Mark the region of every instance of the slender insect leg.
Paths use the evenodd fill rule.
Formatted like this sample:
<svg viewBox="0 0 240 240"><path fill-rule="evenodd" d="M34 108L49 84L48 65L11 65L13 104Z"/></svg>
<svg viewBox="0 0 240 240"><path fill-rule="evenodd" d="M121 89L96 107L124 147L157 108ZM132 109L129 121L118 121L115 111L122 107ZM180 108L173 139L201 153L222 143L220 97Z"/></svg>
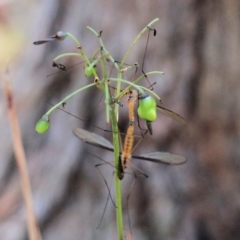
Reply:
<svg viewBox="0 0 240 240"><path fill-rule="evenodd" d="M101 218L97 227L95 228L98 229L99 228L103 220L106 210L110 197L112 201L111 193L109 191L109 194L108 194L106 202L104 208ZM111 180L110 187L111 189L112 183L112 182ZM117 208L115 204L114 203L115 208ZM114 175L114 172L113 173Z"/></svg>
<svg viewBox="0 0 240 240"><path fill-rule="evenodd" d="M106 180L99 169L98 168L104 165L108 164L110 163L102 163L100 164L96 164L95 166L99 174L102 178L104 182L107 187L110 197L111 200L114 206L117 208L117 207L114 201L113 202L113 198L111 196L111 192Z"/></svg>
<svg viewBox="0 0 240 240"><path fill-rule="evenodd" d="M142 72L147 80L149 84L149 89L152 90L153 90L153 87L152 86L156 83L151 84L144 70L145 59L146 57L148 43L149 41L150 31L152 31L155 33L152 35L156 36L156 30L149 27L147 28L149 29L148 33L146 45L144 52L142 64Z"/></svg>
<svg viewBox="0 0 240 240"><path fill-rule="evenodd" d="M111 200L114 206L117 208L116 205L113 200L111 196L111 192L106 180L99 169L98 169L99 167L107 164L113 167L114 169L114 165L111 164L111 163L104 160L92 153L87 152L91 155L92 155L100 160L104 162L105 163L97 164L95 166L98 172L102 178L104 182L107 187Z"/></svg>
<svg viewBox="0 0 240 240"><path fill-rule="evenodd" d="M131 192L135 183L137 177L143 177L148 178L148 175L147 175L142 171L130 162L128 164L132 166L129 166L133 173L133 175L134 177L129 189L127 196L127 211L128 221L130 236L132 236L131 224L129 210L129 200ZM137 169L140 173L141 174L137 174L133 169L133 168Z"/></svg>
<svg viewBox="0 0 240 240"><path fill-rule="evenodd" d="M137 118L138 128L143 131L149 131L146 129L141 127L140 122L140 120L138 115L137 113ZM145 134L144 133L144 135L145 135Z"/></svg>
<svg viewBox="0 0 240 240"><path fill-rule="evenodd" d="M116 209L117 207L112 197L110 189L112 184L112 182L111 180L110 187L109 186L101 171L99 170L99 166L100 167L107 164L113 167L114 169L115 167L115 166L109 162L108 162L92 153L87 152L91 155L92 155L98 159L104 162L105 163L97 164L95 165L96 169L103 180L104 182L107 187L108 191L108 195L104 208L103 213L101 217L100 221L97 227L95 228L97 229L99 228L101 224L104 217L105 212L108 204L109 199L111 199L111 201Z"/></svg>

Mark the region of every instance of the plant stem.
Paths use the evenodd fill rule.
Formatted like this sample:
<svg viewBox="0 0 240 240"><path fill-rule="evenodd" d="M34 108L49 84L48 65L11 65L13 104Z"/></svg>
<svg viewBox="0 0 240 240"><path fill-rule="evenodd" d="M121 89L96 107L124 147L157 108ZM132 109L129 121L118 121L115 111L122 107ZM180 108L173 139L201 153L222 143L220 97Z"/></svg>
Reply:
<svg viewBox="0 0 240 240"><path fill-rule="evenodd" d="M82 55L78 53L65 53L63 54L62 54L56 57L56 59L55 57L53 61L55 62L61 58L67 57L70 56L82 57Z"/></svg>
<svg viewBox="0 0 240 240"><path fill-rule="evenodd" d="M128 83L129 85L130 86L126 87L123 91L122 90L120 94L115 97L116 100L118 100L122 98L128 91L132 86L135 87L137 83L138 83L146 76L142 75L134 81L130 83ZM145 73L148 77L148 75L157 74L163 75L165 73L158 71L154 71L146 73ZM155 94L155 96L158 100L159 99L161 98L154 93L150 93L153 94ZM142 86L138 86L139 88L143 88ZM128 80L123 80L126 81ZM135 84L133 85L130 84ZM137 90L137 87L136 88Z"/></svg>
<svg viewBox="0 0 240 240"><path fill-rule="evenodd" d="M120 68L122 68L122 67L125 62L125 61L135 45L140 38L143 33L149 29L147 28L152 26L151 25L160 20L158 19L160 18L157 18L155 19L148 24L147 27L144 28L138 35L132 43L131 45L124 56L120 64Z"/></svg>
<svg viewBox="0 0 240 240"><path fill-rule="evenodd" d="M96 85L97 84L93 83L88 85L87 85L77 90L70 94L55 105L50 109L48 111L45 115L50 115L51 113L65 102L78 93L86 89Z"/></svg>
<svg viewBox="0 0 240 240"><path fill-rule="evenodd" d="M67 32L67 35L74 41L78 48L79 47L82 45L80 43L71 33Z"/></svg>
<svg viewBox="0 0 240 240"><path fill-rule="evenodd" d="M117 205L116 212L117 229L118 233L118 240L123 240L123 226L122 207L122 202L121 185L121 181L118 176L119 168L119 143L118 126L117 119L116 117L114 108L111 108L112 128L113 132L113 136L114 154L114 164L116 169L115 174L115 181L116 201L116 207Z"/></svg>

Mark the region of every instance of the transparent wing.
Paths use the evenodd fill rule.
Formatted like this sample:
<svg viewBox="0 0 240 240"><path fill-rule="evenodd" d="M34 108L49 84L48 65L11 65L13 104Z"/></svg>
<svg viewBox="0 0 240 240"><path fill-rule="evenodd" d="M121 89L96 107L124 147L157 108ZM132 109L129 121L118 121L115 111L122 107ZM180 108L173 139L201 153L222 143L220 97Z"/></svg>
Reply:
<svg viewBox="0 0 240 240"><path fill-rule="evenodd" d="M186 158L184 156L173 154L166 152L153 152L149 153L143 154L139 156L131 156L134 158L142 160L148 161L165 164L170 164L175 165L182 164L186 162ZM98 147L112 151L113 151L113 147L112 143L107 140L107 139L99 135L92 132L90 132L80 128L74 128L73 132L78 138L87 143L95 146Z"/></svg>
<svg viewBox="0 0 240 240"><path fill-rule="evenodd" d="M186 120L178 114L170 110L160 106L157 106L157 110L167 116L183 124L186 124Z"/></svg>
<svg viewBox="0 0 240 240"><path fill-rule="evenodd" d="M151 152L149 153L143 154L139 156L132 156L133 158L137 158L137 159L149 161L158 163L169 164L175 165L182 164L186 162L186 158L184 156L173 154L166 152Z"/></svg>
<svg viewBox="0 0 240 240"><path fill-rule="evenodd" d="M73 131L73 132L78 138L87 143L98 147L113 151L113 146L111 142L110 142L105 138L99 135L92 132L90 132L80 128L75 128Z"/></svg>

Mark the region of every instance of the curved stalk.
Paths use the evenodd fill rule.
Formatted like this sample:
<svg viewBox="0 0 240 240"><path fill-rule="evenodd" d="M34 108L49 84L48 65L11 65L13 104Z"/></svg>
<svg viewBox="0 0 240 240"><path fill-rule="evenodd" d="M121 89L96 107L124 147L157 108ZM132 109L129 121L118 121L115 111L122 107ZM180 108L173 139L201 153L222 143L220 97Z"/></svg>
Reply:
<svg viewBox="0 0 240 240"><path fill-rule="evenodd" d="M96 85L95 83L92 83L79 89L75 91L69 95L67 96L59 102L53 106L53 107L48 110L46 114L43 115L48 115L48 116L56 109L68 100L80 92L86 89Z"/></svg>
<svg viewBox="0 0 240 240"><path fill-rule="evenodd" d="M135 45L136 45L137 41L140 39L141 35L145 33L151 25L160 20L158 19L160 18L157 18L155 19L148 24L147 27L144 28L138 35L132 43L131 45L124 56L121 62L120 67L121 69L122 67L125 62L125 61Z"/></svg>

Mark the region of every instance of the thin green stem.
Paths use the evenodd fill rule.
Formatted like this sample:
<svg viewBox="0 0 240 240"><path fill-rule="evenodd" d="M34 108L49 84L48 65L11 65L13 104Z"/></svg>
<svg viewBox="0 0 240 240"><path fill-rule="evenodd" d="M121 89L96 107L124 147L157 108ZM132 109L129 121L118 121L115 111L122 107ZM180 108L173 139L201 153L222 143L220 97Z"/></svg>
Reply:
<svg viewBox="0 0 240 240"><path fill-rule="evenodd" d="M131 87L130 83L129 86L124 89L120 94L119 92L119 96L118 94L115 99L118 100L122 98L129 90ZM149 75L157 74L162 75L165 73L163 72L157 71L154 71L146 73L147 77ZM145 76L146 75L142 75L133 82L131 83L135 84L139 83ZM157 98L159 98L158 96Z"/></svg>
<svg viewBox="0 0 240 240"><path fill-rule="evenodd" d="M121 62L120 67L121 69L122 67L125 62L125 61L135 45L140 38L142 34L143 34L147 31L150 26L151 28L151 25L160 20L158 19L160 18L157 18L155 19L148 24L147 27L144 28L138 35L132 43L124 56Z"/></svg>
<svg viewBox="0 0 240 240"><path fill-rule="evenodd" d="M55 62L60 59L64 57L72 56L81 57L82 59L82 55L78 53L64 53L66 54L62 54L56 57L56 59L55 57L53 61Z"/></svg>
<svg viewBox="0 0 240 240"><path fill-rule="evenodd" d="M106 67L104 63L105 62L102 62L103 59L109 56L107 55L109 54L103 54L105 55L101 55L98 59L93 60L89 66L93 67L95 65L100 61L102 65L102 69L104 69L106 70L102 72L105 73L106 76L107 74ZM105 76L104 78L106 78Z"/></svg>
<svg viewBox="0 0 240 240"><path fill-rule="evenodd" d="M117 81L117 86L116 95L118 96L120 94L121 88L121 81ZM115 112L117 120L118 120L119 116L119 106L117 103L115 106ZM117 74L118 79L122 79L123 75L123 71L122 73L121 69L118 70L118 76Z"/></svg>
<svg viewBox="0 0 240 240"><path fill-rule="evenodd" d="M105 96L106 112L106 123L109 124L110 120L109 112L110 110L110 101L109 90L107 81L104 81L105 92Z"/></svg>
<svg viewBox="0 0 240 240"><path fill-rule="evenodd" d="M45 115L49 115L56 109L68 100L80 92L86 89L96 85L95 83L91 83L91 84L85 86L75 91L63 99L55 105L50 109L48 111Z"/></svg>
<svg viewBox="0 0 240 240"><path fill-rule="evenodd" d="M76 43L77 47L80 47L82 45L80 43L71 33L67 32L67 35Z"/></svg>
<svg viewBox="0 0 240 240"><path fill-rule="evenodd" d="M115 172L115 183L116 203L116 207L117 205L116 212L116 216L118 235L118 240L123 240L123 223L122 204L122 200L121 185L121 181L118 176L119 176L120 167L119 166L120 162L119 161L119 147L118 124L114 109L112 107L111 112L112 125L113 135L114 155L114 163L116 171Z"/></svg>
<svg viewBox="0 0 240 240"><path fill-rule="evenodd" d="M124 79L114 78L109 78L110 81L113 81L125 83L129 85L130 86L129 89L132 87L136 88L136 89L142 93L144 93L144 92L141 87L142 86L139 86L132 82ZM119 100L121 98L115 98ZM123 93L122 97L124 95ZM126 91L125 92L126 94Z"/></svg>
<svg viewBox="0 0 240 240"><path fill-rule="evenodd" d="M121 70L128 56L140 38L145 32L146 31L147 31L150 26L151 28L151 25L160 20L158 19L160 18L157 18L155 19L148 24L147 27L144 28L138 35L132 43L124 56L121 62L119 68L120 66L120 71L118 71L118 78L122 78L122 74ZM120 80L117 84L117 95L121 94L120 93L121 87L121 83ZM116 112L117 113L118 113L119 107L117 104L115 108ZM129 87L130 89L130 86ZM118 115L117 116L118 118Z"/></svg>
<svg viewBox="0 0 240 240"><path fill-rule="evenodd" d="M110 60L114 65L117 70L119 70L119 66L118 65L114 59L110 54L106 48L105 47L100 36L99 35L94 29L88 26L87 25L87 29L91 31L95 36L96 34L96 37L98 37L100 44L101 47L105 53L109 54L109 58Z"/></svg>
<svg viewBox="0 0 240 240"><path fill-rule="evenodd" d="M98 48L94 51L94 52L92 56L92 58L96 58L97 53L102 49Z"/></svg>
<svg viewBox="0 0 240 240"><path fill-rule="evenodd" d="M145 77L146 74L147 76L155 74L164 75L164 72L160 71L150 71L152 72L145 73L145 76L144 74L142 75L133 82L136 84Z"/></svg>
<svg viewBox="0 0 240 240"><path fill-rule="evenodd" d="M74 53L70 53L70 55L68 53L64 54L61 55L55 58L54 61L55 61L62 57L66 56L78 56L82 57L87 65L90 65L91 63L90 61L84 52L80 43L71 33L67 32L67 34L76 44L78 49L80 50L80 54ZM98 77L95 71L93 71L95 78L97 77L98 79Z"/></svg>

